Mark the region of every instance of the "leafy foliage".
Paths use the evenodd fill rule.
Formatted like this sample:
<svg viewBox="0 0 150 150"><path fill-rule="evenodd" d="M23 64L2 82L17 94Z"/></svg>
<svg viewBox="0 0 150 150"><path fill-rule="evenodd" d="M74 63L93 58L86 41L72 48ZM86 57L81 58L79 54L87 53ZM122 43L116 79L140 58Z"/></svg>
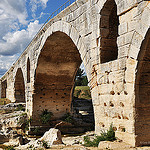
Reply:
<svg viewBox="0 0 150 150"><path fill-rule="evenodd" d="M47 149L48 147L49 149L47 142L43 140L42 142L42 146Z"/></svg>
<svg viewBox="0 0 150 150"><path fill-rule="evenodd" d="M62 118L62 120L70 123L73 123L74 120L70 113L66 113Z"/></svg>
<svg viewBox="0 0 150 150"><path fill-rule="evenodd" d="M48 110L46 108L44 111L43 109L41 116L40 114L40 119L43 125L44 124L50 124L51 120L52 115L53 117L53 113L52 112L48 112Z"/></svg>
<svg viewBox="0 0 150 150"><path fill-rule="evenodd" d="M77 72L76 77L75 85L78 86L87 86L88 84L87 76L85 75L84 74L84 70L80 68L79 68Z"/></svg>
<svg viewBox="0 0 150 150"><path fill-rule="evenodd" d="M4 148L6 150L15 150L13 146L6 146L8 147Z"/></svg>
<svg viewBox="0 0 150 150"><path fill-rule="evenodd" d="M25 109L23 105L21 104L19 104L16 109L16 111L25 111Z"/></svg>
<svg viewBox="0 0 150 150"><path fill-rule="evenodd" d="M23 115L25 116L20 119L20 121L19 119L17 123L21 125L24 131L30 130L29 129L29 125L32 120L31 118L29 119L27 118L27 114L25 113L20 115L20 116L24 116Z"/></svg>
<svg viewBox="0 0 150 150"><path fill-rule="evenodd" d="M40 133L41 128L40 127L36 127L33 132L35 135L39 135Z"/></svg>
<svg viewBox="0 0 150 150"><path fill-rule="evenodd" d="M112 141L116 140L115 133L113 129L113 127L111 123L109 130L107 132L103 132L102 131L101 136L96 136L96 137L92 142L88 136L85 136L84 139L84 144L85 142L84 146L89 147L98 147L99 142L102 141Z"/></svg>

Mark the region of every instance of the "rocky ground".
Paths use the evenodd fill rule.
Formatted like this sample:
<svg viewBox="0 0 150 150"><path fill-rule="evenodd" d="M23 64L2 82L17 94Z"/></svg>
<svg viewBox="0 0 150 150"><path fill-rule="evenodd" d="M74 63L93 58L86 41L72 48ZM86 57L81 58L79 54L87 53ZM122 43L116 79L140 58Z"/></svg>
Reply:
<svg viewBox="0 0 150 150"><path fill-rule="evenodd" d="M99 143L98 147L87 147L83 146L84 144L84 137L87 136L92 140L96 137L94 131L89 131L81 134L81 133L77 135L61 135L61 133L59 129L52 128L48 131L41 137L28 137L25 133L28 127L27 120L27 116L24 110L25 110L25 104L21 103L18 104L12 103L5 105L0 105L0 144L1 149L13 150L13 148L17 150L28 150L26 149L33 150L51 149L54 150L107 150L105 149L113 150L150 150L150 147L141 147L135 148L123 142L118 139L116 141L112 142L107 141L103 141ZM90 124L93 126L92 121L93 123L93 116L92 112L91 101L86 99L83 103L83 100L77 100L75 104L74 105L74 110L79 113L77 113L79 117L80 118L76 118L78 121L78 123L80 119L82 125L82 120L85 121L85 126Z"/></svg>

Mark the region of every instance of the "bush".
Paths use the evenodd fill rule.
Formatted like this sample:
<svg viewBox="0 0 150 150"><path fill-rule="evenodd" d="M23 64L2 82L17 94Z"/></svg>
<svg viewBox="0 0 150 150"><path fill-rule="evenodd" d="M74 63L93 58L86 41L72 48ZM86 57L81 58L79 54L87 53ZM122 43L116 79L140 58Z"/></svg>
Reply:
<svg viewBox="0 0 150 150"><path fill-rule="evenodd" d="M42 123L43 124L50 124L51 118L53 115L53 113L52 112L48 112L48 110L46 109L44 110L43 110L41 115L40 116L40 120Z"/></svg>
<svg viewBox="0 0 150 150"><path fill-rule="evenodd" d="M26 115L25 117L20 119L17 123L22 125L24 131L30 130L29 129L29 123L30 123L32 119L31 118L29 119L26 118Z"/></svg>
<svg viewBox="0 0 150 150"><path fill-rule="evenodd" d="M109 130L107 132L103 132L102 131L101 136L96 136L96 138L92 141L89 140L91 139L87 136L84 137L84 146L89 147L98 147L99 142L102 141L112 141L116 140L115 133L113 129L113 127L111 123Z"/></svg>
<svg viewBox="0 0 150 150"><path fill-rule="evenodd" d="M23 105L21 104L19 104L16 109L16 111L25 111L25 109Z"/></svg>
<svg viewBox="0 0 150 150"><path fill-rule="evenodd" d="M47 142L46 143L43 139L42 144L42 146L47 149L48 147L49 149Z"/></svg>
<svg viewBox="0 0 150 150"><path fill-rule="evenodd" d="M6 146L8 147L4 148L6 150L15 150L13 146Z"/></svg>
<svg viewBox="0 0 150 150"><path fill-rule="evenodd" d="M70 123L73 123L74 119L73 120L73 115L72 117L70 113L66 113L62 118L62 120Z"/></svg>
<svg viewBox="0 0 150 150"><path fill-rule="evenodd" d="M35 135L39 135L40 133L41 128L40 127L36 127L33 132Z"/></svg>

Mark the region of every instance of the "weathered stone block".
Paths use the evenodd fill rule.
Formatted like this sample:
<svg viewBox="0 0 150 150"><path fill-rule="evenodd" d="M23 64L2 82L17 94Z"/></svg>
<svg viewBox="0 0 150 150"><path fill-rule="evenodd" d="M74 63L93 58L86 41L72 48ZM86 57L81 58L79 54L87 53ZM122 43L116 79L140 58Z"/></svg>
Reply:
<svg viewBox="0 0 150 150"><path fill-rule="evenodd" d="M123 46L131 43L134 32L134 31L130 32L129 32L125 34L119 36L117 41L118 45L119 46Z"/></svg>
<svg viewBox="0 0 150 150"><path fill-rule="evenodd" d="M127 45L119 47L118 50L118 59L123 58L128 56L128 51L130 47L130 44L127 44Z"/></svg>
<svg viewBox="0 0 150 150"><path fill-rule="evenodd" d="M125 22L119 25L119 35L120 35L124 34L128 32L128 24L129 23Z"/></svg>

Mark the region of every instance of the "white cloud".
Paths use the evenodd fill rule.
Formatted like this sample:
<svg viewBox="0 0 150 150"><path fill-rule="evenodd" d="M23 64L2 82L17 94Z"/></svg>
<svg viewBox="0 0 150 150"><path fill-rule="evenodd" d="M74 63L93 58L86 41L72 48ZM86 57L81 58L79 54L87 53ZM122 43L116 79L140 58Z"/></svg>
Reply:
<svg viewBox="0 0 150 150"><path fill-rule="evenodd" d="M26 17L27 19L27 14L25 4L26 4L26 0L4 0L0 1L0 20L11 19L16 20L14 19L18 19L18 21L22 24L27 24Z"/></svg>
<svg viewBox="0 0 150 150"><path fill-rule="evenodd" d="M39 29L40 29L41 25L37 19L36 21L32 22L29 24L27 29L25 30L17 31L12 33L12 32L7 33L3 38L4 41L0 42L0 75L4 73L12 64L17 58L18 56L24 49L29 43L35 35Z"/></svg>
<svg viewBox="0 0 150 150"><path fill-rule="evenodd" d="M35 11L36 13L37 8L41 6L41 7L45 8L47 4L48 0L30 0L30 2L32 13L32 17L35 18L36 16Z"/></svg>
<svg viewBox="0 0 150 150"><path fill-rule="evenodd" d="M45 8L47 4L48 0L0 0L0 76L5 73L7 69L8 69L17 58L20 54L27 46L39 29L40 29L41 25L38 20L35 20L36 16L36 12L39 6L40 7ZM34 18L33 22L29 23L29 19L31 20L32 18L28 16L27 7L26 2L30 2L30 6L29 4L28 9L31 7ZM41 17L43 15L42 11L41 13Z"/></svg>
<svg viewBox="0 0 150 150"><path fill-rule="evenodd" d="M9 69L12 64L16 59L17 56L16 55L8 56L4 56L0 55L0 76L4 74L6 71L7 70Z"/></svg>
<svg viewBox="0 0 150 150"><path fill-rule="evenodd" d="M25 9L25 4L26 0L0 0L0 42L2 41L2 37L6 35L9 32L13 30L18 30L19 28L19 24L21 24L25 25L29 22L26 21L27 16L26 7Z"/></svg>
<svg viewBox="0 0 150 150"><path fill-rule="evenodd" d="M49 0L39 0L45 5L46 5L48 1Z"/></svg>
<svg viewBox="0 0 150 150"><path fill-rule="evenodd" d="M35 22L30 22L30 23L25 31L25 29L20 30L22 31L9 32L2 38L3 40L3 42L0 42L0 54L3 55L10 55L18 53L21 53L27 45L32 39L35 34L36 34L39 29L40 29L41 25L40 25L38 20L33 21Z"/></svg>

